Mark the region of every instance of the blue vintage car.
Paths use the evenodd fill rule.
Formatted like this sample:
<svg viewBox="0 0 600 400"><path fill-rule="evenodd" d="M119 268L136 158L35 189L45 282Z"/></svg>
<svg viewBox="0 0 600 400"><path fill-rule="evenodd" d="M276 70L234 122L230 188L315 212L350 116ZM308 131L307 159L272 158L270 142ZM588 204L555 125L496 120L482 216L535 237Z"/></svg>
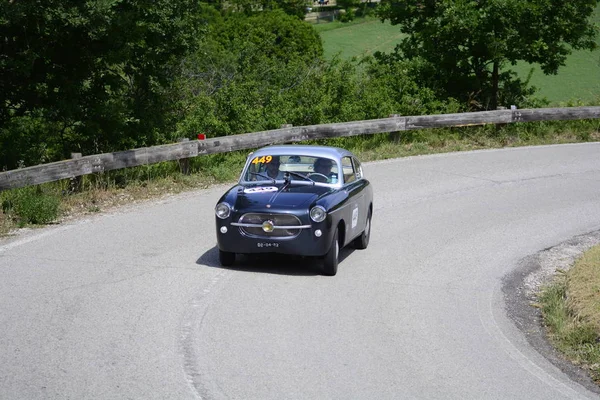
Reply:
<svg viewBox="0 0 600 400"><path fill-rule="evenodd" d="M369 243L373 205L372 185L364 176L360 161L350 152L341 148L318 146L294 145L282 145L265 147L249 155L239 181L221 197L216 206L216 230L220 263L224 266L230 266L235 262L236 254L273 253L319 257L323 259L324 273L331 276L337 273L339 250L351 242L355 248L365 249Z"/></svg>

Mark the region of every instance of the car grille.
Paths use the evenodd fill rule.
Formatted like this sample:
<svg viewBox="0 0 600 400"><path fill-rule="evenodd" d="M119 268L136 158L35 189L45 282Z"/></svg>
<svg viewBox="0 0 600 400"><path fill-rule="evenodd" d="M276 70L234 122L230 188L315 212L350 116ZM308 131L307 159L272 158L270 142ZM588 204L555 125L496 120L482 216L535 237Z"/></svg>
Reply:
<svg viewBox="0 0 600 400"><path fill-rule="evenodd" d="M249 236L263 238L280 238L278 239L292 238L297 237L304 227L299 219L295 215L281 214L253 213L247 213L240 218L238 223L242 232L243 233ZM271 221L275 229L271 232L265 232L262 227L262 224L266 221ZM248 224L259 225L255 227L243 226ZM285 229L279 229L276 227L289 227Z"/></svg>

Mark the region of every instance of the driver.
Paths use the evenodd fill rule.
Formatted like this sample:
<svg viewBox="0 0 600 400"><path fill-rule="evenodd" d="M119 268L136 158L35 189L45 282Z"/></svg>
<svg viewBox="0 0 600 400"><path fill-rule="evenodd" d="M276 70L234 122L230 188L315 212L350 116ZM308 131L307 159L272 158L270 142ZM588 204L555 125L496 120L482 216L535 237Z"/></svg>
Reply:
<svg viewBox="0 0 600 400"><path fill-rule="evenodd" d="M329 178L330 178L332 174L331 170L333 165L332 161L329 159L323 158L319 158L314 162L313 169L315 173L318 173L324 175Z"/></svg>

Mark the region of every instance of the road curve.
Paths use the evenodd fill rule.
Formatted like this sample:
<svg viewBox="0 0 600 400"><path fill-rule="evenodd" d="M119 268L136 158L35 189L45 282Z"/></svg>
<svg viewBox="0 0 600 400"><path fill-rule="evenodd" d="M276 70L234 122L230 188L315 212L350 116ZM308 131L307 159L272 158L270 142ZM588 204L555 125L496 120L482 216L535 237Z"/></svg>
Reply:
<svg viewBox="0 0 600 400"><path fill-rule="evenodd" d="M345 250L336 277L321 276L315 264L283 258L251 259L228 269L218 267L212 209L225 186L194 192L76 222L23 233L0 243L0 399L410 399L595 399L600 397L571 379L533 349L506 313L501 279L515 270L522 258L580 234L600 229L600 143L455 153L376 162L365 165L365 173L374 185L374 217L370 247L363 251Z"/></svg>

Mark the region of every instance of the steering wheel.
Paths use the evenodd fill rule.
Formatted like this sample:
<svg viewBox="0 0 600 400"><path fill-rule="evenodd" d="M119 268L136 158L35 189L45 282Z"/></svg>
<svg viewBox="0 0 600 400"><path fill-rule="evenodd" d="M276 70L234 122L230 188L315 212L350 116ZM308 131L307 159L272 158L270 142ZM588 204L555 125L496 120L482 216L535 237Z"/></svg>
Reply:
<svg viewBox="0 0 600 400"><path fill-rule="evenodd" d="M308 174L307 173L307 178L308 178L316 182L323 183L328 183L330 178L323 174L315 172L313 172ZM313 179L316 178L318 179Z"/></svg>

